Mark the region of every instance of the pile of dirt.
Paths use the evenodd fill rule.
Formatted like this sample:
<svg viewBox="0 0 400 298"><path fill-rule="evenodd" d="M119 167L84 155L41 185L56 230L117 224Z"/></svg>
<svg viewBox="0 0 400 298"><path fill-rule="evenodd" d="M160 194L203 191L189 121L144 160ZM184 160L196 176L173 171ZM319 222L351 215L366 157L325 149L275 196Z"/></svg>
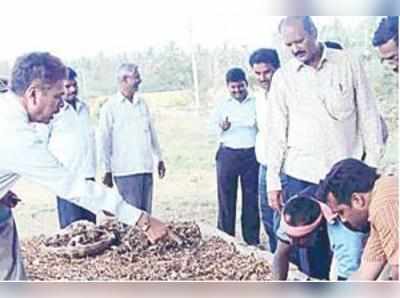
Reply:
<svg viewBox="0 0 400 298"><path fill-rule="evenodd" d="M51 237L41 236L22 242L22 247L27 275L30 280L42 281L57 280L86 281L94 280L98 281L117 280L214 280L271 280L271 267L265 260L259 260L252 254L248 256L240 254L233 244L215 236L203 240L199 226L192 222L179 222L170 224L172 230L183 241L179 243L170 239L163 239L152 245L140 229L125 225L114 220L110 220L103 224L96 226L87 222L78 222L71 226L61 233Z"/></svg>

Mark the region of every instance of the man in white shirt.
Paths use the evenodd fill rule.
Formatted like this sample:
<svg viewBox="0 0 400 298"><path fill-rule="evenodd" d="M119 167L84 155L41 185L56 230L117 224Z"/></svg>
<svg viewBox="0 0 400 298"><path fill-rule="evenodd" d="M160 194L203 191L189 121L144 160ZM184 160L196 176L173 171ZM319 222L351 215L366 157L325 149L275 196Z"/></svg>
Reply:
<svg viewBox="0 0 400 298"><path fill-rule="evenodd" d="M50 152L67 168L75 173L82 173L85 177L85 179L95 181L96 171L96 159L95 136L90 121L90 116L89 109L86 103L82 101L77 97L78 93L77 74L72 68L67 67L66 78L64 81L64 105L61 110L48 125L41 124L37 126L39 133L43 133L49 147ZM89 211L60 197L57 197L57 208L60 227L63 228L78 220L87 220L94 223L96 222L96 215Z"/></svg>
<svg viewBox="0 0 400 298"><path fill-rule="evenodd" d="M147 104L137 93L141 80L138 68L135 64L122 64L119 69L117 77L120 91L107 101L101 109L99 124L99 152L101 164L106 172L102 183L112 188L114 180L120 193L126 202L151 214L152 206L154 157L157 161L158 175L163 179L166 169L162 160L161 151L157 136Z"/></svg>
<svg viewBox="0 0 400 298"><path fill-rule="evenodd" d="M249 245L259 245L259 231L260 225L258 199L258 165L255 154L255 144L257 131L256 120L256 102L254 97L247 94L248 83L244 71L239 68L231 68L226 75L226 82L230 97L219 102L212 117L213 127L218 133L220 145L216 155L217 180L218 188L218 228L223 231L233 236L235 235L236 207L238 180L240 176L242 195L242 214L241 218L243 239Z"/></svg>
<svg viewBox="0 0 400 298"><path fill-rule="evenodd" d="M150 241L155 241L169 233L167 226L144 212L127 204L116 191L105 188L91 181L87 181L84 176L73 172L64 167L49 151L48 147L31 123L43 123L48 124L63 106L63 81L65 77L66 68L58 58L48 53L34 52L22 56L18 58L12 70L10 91L3 95L0 101L0 134L5 140L0 147L0 280L21 280L26 278L24 271L16 228L11 209L16 205L17 200L10 190L18 179L22 177L46 187L60 196L95 213L104 210L115 215L122 222L132 225L136 225L144 230Z"/></svg>
<svg viewBox="0 0 400 298"><path fill-rule="evenodd" d="M271 84L273 75L280 66L280 63L277 51L273 49L262 48L255 51L250 55L249 62L250 66L258 84L256 92L256 112L258 132L257 131L255 150L257 160L260 165L259 169L258 188L258 192L261 215L261 219L268 237L269 248L271 252L275 251L277 242L275 232L273 226L273 222L274 210L269 206L267 197L266 180L267 164L265 155L266 149L266 132L264 131L266 119L266 107L267 97Z"/></svg>
<svg viewBox="0 0 400 298"><path fill-rule="evenodd" d="M267 124L267 162L268 166L267 181L268 197L271 207L277 210L281 210L283 203L295 194L309 187L316 188L319 180L323 178L335 162L344 158L351 157L359 159L366 153L366 162L376 168L383 152L383 145L378 110L363 68L360 62L345 51L326 48L317 38L317 29L309 16L300 17L286 17L279 26L279 30L286 46L292 51L293 58L276 72L267 103L267 115L269 120ZM299 260L304 260L300 265L305 272L318 278L329 278L329 268L321 268L319 258L326 258L320 253L326 250L317 248L313 251L299 251ZM281 186L282 175L286 184Z"/></svg>

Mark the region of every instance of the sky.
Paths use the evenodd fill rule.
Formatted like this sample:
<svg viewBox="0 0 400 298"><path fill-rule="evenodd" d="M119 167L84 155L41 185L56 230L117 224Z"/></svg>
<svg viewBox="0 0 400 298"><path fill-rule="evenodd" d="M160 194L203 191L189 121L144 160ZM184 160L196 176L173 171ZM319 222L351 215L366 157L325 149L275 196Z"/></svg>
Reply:
<svg viewBox="0 0 400 298"><path fill-rule="evenodd" d="M174 0L163 1L149 0L133 1L117 0L95 1L73 0L66 1L36 0L32 1L12 0L0 5L1 12L0 27L2 40L0 48L0 61L12 61L18 56L29 51L40 50L49 51L65 59L70 59L82 56L93 56L101 51L107 55L141 49L151 46L160 46L172 40L185 50L190 49L189 29L192 28L192 41L206 47L213 47L226 41L255 48L261 46L272 46L272 36L281 17L268 15L271 11L264 1L254 0L239 1L217 0L188 0L184 1ZM342 21L351 26L357 24L359 17L344 17ZM320 17L316 19L317 25L331 22L333 17Z"/></svg>

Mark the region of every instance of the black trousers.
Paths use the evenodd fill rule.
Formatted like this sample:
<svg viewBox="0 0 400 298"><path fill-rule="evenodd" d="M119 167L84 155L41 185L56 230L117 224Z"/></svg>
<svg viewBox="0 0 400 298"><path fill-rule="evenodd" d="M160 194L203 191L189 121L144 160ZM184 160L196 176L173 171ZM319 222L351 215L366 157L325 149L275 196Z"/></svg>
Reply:
<svg viewBox="0 0 400 298"><path fill-rule="evenodd" d="M242 194L242 206L241 223L243 238L246 243L250 245L255 245L259 244L260 219L259 215L258 194L258 177L259 165L256 160L255 152L254 148L246 149L232 149L221 145L216 154L217 181L218 187L218 229L219 229L233 236L235 235L236 208L238 181L240 179Z"/></svg>

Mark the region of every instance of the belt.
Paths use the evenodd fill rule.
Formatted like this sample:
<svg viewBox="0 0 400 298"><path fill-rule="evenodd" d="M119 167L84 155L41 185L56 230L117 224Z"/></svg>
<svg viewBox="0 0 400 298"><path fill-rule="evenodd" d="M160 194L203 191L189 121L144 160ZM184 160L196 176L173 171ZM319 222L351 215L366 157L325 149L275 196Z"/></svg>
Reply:
<svg viewBox="0 0 400 298"><path fill-rule="evenodd" d="M220 148L234 151L251 151L253 150L254 152L255 148L256 147L244 148L232 148L227 146L222 143L220 143Z"/></svg>

